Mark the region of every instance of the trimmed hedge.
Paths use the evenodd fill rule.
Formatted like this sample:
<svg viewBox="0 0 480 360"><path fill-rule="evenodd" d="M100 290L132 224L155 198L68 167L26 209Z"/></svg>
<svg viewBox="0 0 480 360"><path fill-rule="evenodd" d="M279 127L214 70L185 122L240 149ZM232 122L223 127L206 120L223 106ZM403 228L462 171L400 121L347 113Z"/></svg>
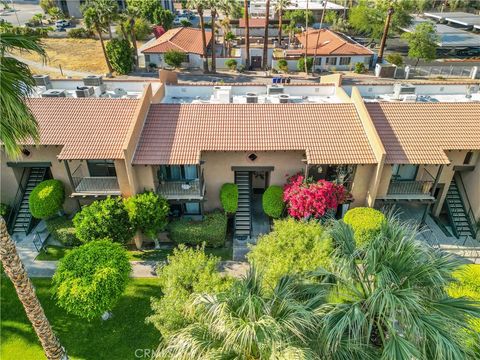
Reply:
<svg viewBox="0 0 480 360"><path fill-rule="evenodd" d="M172 222L169 224L168 228L170 239L177 244L200 245L204 243L206 247L222 247L225 243L227 227L227 218L225 214L219 212L216 212L205 215L203 221L194 221L183 218Z"/></svg>
<svg viewBox="0 0 480 360"><path fill-rule="evenodd" d="M220 200L225 213L229 214L233 214L237 211L238 207L238 185L231 183L226 183L221 186L220 192Z"/></svg>
<svg viewBox="0 0 480 360"><path fill-rule="evenodd" d="M55 218L46 220L46 225L48 230L54 239L60 242L65 246L77 246L83 243L76 237L75 232L75 228L73 224L72 220L68 219L65 217L57 217Z"/></svg>
<svg viewBox="0 0 480 360"><path fill-rule="evenodd" d="M167 217L170 209L169 205L166 199L152 192L146 192L132 196L125 200L125 206L128 212L132 225L137 229L142 231L145 235L151 239L156 239L159 232L164 230L168 223Z"/></svg>
<svg viewBox="0 0 480 360"><path fill-rule="evenodd" d="M378 234L385 219L385 215L381 212L372 208L359 207L348 210L344 217L343 221L351 226L354 232L356 242L358 246L363 246L369 242Z"/></svg>
<svg viewBox="0 0 480 360"><path fill-rule="evenodd" d="M281 216L284 210L285 204L283 200L283 188L279 186L273 185L267 188L262 197L262 204L264 212L270 217L277 219Z"/></svg>
<svg viewBox="0 0 480 360"><path fill-rule="evenodd" d="M58 180L52 179L41 182L33 189L29 197L29 206L31 214L36 218L43 219L48 218L56 214L60 209L61 211L65 197L65 192L63 183Z"/></svg>

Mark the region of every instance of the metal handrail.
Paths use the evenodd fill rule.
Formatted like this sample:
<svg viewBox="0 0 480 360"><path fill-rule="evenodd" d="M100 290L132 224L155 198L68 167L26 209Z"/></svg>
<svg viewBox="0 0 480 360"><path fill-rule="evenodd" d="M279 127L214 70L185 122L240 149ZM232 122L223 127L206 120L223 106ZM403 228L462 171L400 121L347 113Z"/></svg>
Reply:
<svg viewBox="0 0 480 360"><path fill-rule="evenodd" d="M460 173L456 173L455 176L456 180L458 180L458 181L461 186L464 196L463 197L466 202L468 205L468 209L466 209L467 215L470 219L471 226L470 226L472 231L476 238L478 232L478 228L475 225L475 217L473 211L472 206L469 200L467 191L466 190L462 177ZM459 196L462 196L461 192L460 194L459 192ZM464 204L465 206L465 202L464 200Z"/></svg>
<svg viewBox="0 0 480 360"><path fill-rule="evenodd" d="M23 170L18 189L14 199L14 206L10 212L7 221L7 228L11 230L11 228L15 219L20 208L21 204L26 188L26 184L28 181L28 176L25 175L30 172L30 168L23 168Z"/></svg>

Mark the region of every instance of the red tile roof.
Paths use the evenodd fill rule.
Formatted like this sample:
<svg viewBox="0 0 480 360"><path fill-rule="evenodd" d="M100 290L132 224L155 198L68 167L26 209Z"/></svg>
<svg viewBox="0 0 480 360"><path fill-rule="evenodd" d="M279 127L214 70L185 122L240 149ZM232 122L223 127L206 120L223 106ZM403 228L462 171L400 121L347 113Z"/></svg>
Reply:
<svg viewBox="0 0 480 360"><path fill-rule="evenodd" d="M171 50L181 51L187 53L191 53L203 55L202 34L201 29L182 27L169 30L155 41L151 46L142 50L142 53L164 53ZM210 31L206 31L206 37L207 47L210 43L212 38L212 34Z"/></svg>
<svg viewBox="0 0 480 360"><path fill-rule="evenodd" d="M309 164L366 164L377 163L355 108L353 104L152 104L132 163L137 164L199 164L201 151L279 151L298 150L305 151Z"/></svg>
<svg viewBox="0 0 480 360"><path fill-rule="evenodd" d="M249 28L264 28L266 23L266 18L249 18ZM246 19L243 18L239 19L239 28L245 28L245 20Z"/></svg>
<svg viewBox="0 0 480 360"><path fill-rule="evenodd" d="M317 51L317 55L321 56L336 55L360 55L369 56L373 54L373 52L367 48L357 43L345 36L327 29L317 30L310 29L308 32L308 55L314 55L317 42L318 33L320 32L320 34ZM304 32L296 36L299 42L304 46L306 42L306 33ZM304 53L304 49L297 50L286 50L287 54L294 53Z"/></svg>
<svg viewBox="0 0 480 360"><path fill-rule="evenodd" d="M140 101L136 99L77 98L29 98L28 104L38 122L40 134L40 145L63 145L58 159L124 159L122 148L131 124L134 120L135 110Z"/></svg>
<svg viewBox="0 0 480 360"><path fill-rule="evenodd" d="M480 150L480 103L365 103L387 152L386 163L393 164L448 164L449 160L445 153L446 150Z"/></svg>

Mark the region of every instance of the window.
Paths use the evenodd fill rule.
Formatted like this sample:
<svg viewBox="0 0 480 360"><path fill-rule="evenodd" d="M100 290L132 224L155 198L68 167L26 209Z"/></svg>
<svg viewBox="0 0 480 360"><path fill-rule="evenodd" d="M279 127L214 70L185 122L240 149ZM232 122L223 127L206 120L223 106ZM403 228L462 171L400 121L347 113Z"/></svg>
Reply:
<svg viewBox="0 0 480 360"><path fill-rule="evenodd" d="M321 66L322 59L321 57L317 57L315 60L315 65L317 66Z"/></svg>
<svg viewBox="0 0 480 360"><path fill-rule="evenodd" d="M201 214L201 210L200 203L196 202L186 202L188 203L184 203L170 204L170 212L172 216L177 217L184 215L199 215Z"/></svg>
<svg viewBox="0 0 480 360"><path fill-rule="evenodd" d="M174 165L170 166L162 166L158 172L158 178L162 180L169 181L193 180L198 178L198 173L196 165Z"/></svg>
<svg viewBox="0 0 480 360"><path fill-rule="evenodd" d="M91 177L116 177L116 172L113 160L87 160L87 166Z"/></svg>
<svg viewBox="0 0 480 360"><path fill-rule="evenodd" d="M326 60L326 65L336 65L337 63L337 58L335 57L327 57Z"/></svg>
<svg viewBox="0 0 480 360"><path fill-rule="evenodd" d="M184 204L185 208L185 214L194 215L199 215L200 213L200 204L197 202L188 202Z"/></svg>
<svg viewBox="0 0 480 360"><path fill-rule="evenodd" d="M401 181L415 180L418 170L418 165L401 165L395 164L393 167L392 175L392 179L394 180Z"/></svg>
<svg viewBox="0 0 480 360"><path fill-rule="evenodd" d="M188 62L190 62L189 55L190 54L185 54L184 62L190 63Z"/></svg>
<svg viewBox="0 0 480 360"><path fill-rule="evenodd" d="M150 56L151 55L146 54L144 55L145 59L145 62L148 67L148 63L149 65L151 61Z"/></svg>
<svg viewBox="0 0 480 360"><path fill-rule="evenodd" d="M350 65L351 61L351 57L342 57L341 56L339 65Z"/></svg>

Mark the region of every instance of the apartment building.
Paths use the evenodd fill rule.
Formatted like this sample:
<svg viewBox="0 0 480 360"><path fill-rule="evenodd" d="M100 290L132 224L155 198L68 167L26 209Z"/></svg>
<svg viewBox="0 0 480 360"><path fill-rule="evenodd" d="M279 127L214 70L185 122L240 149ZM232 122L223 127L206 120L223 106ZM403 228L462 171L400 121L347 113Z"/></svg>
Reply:
<svg viewBox="0 0 480 360"><path fill-rule="evenodd" d="M40 125L40 144L25 143L21 159L8 159L1 153L1 202L9 202L15 210L25 197L30 177L38 178L38 168L43 169L44 176L60 179L66 186L68 196L65 211L73 211L81 205L109 195L127 196L147 190L155 191L169 200L173 216L201 217L203 213L219 208L219 190L223 183L234 182L247 190L240 194L239 218L247 219L254 203L261 200L261 193L270 185L284 185L287 176L303 171L313 178L342 182L349 189L354 200L344 207L367 206L383 207L388 204L417 203L434 216L446 213L450 218L455 236L475 236L474 224L480 217L480 97L477 84L438 85L418 84L414 89L384 84L342 88L340 76L323 76L321 83L273 85L257 84L177 84L175 73L161 71L159 81L108 82L108 89L99 96L78 99L75 90L64 90L65 97L45 98L45 89L39 89L38 97L28 102ZM236 230L251 233L253 224L238 220ZM77 81L51 82L54 91L58 86L77 88Z"/></svg>

